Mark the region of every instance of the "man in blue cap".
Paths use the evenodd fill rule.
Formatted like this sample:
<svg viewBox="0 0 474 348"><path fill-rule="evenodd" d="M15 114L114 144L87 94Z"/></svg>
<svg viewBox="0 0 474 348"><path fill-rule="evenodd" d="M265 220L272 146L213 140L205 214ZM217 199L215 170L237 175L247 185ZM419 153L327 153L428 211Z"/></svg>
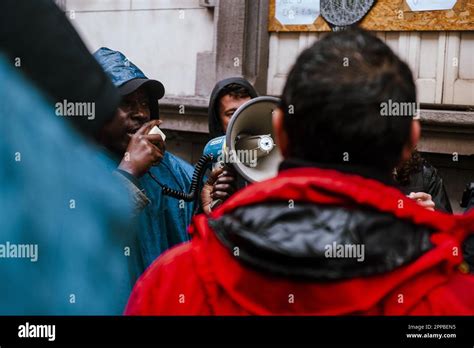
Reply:
<svg viewBox="0 0 474 348"><path fill-rule="evenodd" d="M99 131L98 140L116 159L118 172L132 184L136 206L142 208L138 215L138 233L141 256L145 267L152 263L162 252L175 245L189 240L187 229L193 213L193 204L163 195L160 184L181 191L189 191L193 170L191 165L166 151L164 139L158 134L149 134L151 129L160 124L158 102L163 96L165 91L162 83L156 80L148 79L143 72L120 52L105 48L101 48L93 54L122 95L122 100L114 118Z"/></svg>

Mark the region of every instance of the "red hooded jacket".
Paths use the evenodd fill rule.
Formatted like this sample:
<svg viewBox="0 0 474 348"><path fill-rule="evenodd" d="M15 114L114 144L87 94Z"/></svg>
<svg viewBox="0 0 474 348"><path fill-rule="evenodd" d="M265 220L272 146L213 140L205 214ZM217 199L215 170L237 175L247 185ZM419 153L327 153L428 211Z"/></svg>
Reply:
<svg viewBox="0 0 474 348"><path fill-rule="evenodd" d="M129 300L125 313L129 315L338 315L351 314L374 315L474 315L474 276L460 272L463 263L461 245L467 234L474 231L474 214L455 216L426 210L405 196L398 190L374 180L333 170L310 168L283 170L276 178L250 186L236 194L208 217L199 214L189 229L193 236L192 241L173 248L156 260L138 281ZM257 216L262 205L279 203L305 206L304 212L290 223L299 223L312 207L323 207L317 215L327 214L334 225L339 222L333 218L343 213L356 214L359 208L367 209L367 214L378 214L416 229L422 227L429 231L427 239L430 244L428 249L423 247L407 252L417 239L410 239L408 244L389 242L387 250L377 253L372 252L389 237L391 222L385 228L380 220L361 229L371 219L364 217L359 220L351 216L345 226L332 228L331 233L341 232L344 237L356 235L363 229L372 232L359 235L368 250L367 263L349 263L345 260L326 260L318 250L311 250L313 242L303 245L298 241L308 237L300 234L296 241L287 236L300 233L294 228L282 228L270 233L267 239L251 239L266 229L285 227L293 213L285 215L284 219L275 218L276 210L270 210L262 217ZM234 234L227 233L236 224L250 229L252 219L262 220L250 234L244 234L239 226ZM211 221L218 221L230 216L220 234L209 226ZM414 234L400 227L390 238ZM312 256L308 265L305 258L294 257L295 253ZM273 236L283 233L282 241L272 241ZM351 224L357 226L348 234L344 234ZM381 239L371 242L375 234L381 235ZM248 208L243 214L237 214L239 208ZM269 226L265 225L264 220L275 219ZM397 254L392 255L398 244L402 245ZM267 246L273 243L277 247L270 250ZM308 230L321 228L313 224ZM245 257L240 254L238 245Z"/></svg>

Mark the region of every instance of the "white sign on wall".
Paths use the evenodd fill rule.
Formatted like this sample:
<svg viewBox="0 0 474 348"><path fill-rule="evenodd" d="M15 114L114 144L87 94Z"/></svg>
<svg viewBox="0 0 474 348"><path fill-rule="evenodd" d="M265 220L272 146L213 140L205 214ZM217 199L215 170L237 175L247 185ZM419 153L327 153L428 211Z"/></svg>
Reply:
<svg viewBox="0 0 474 348"><path fill-rule="evenodd" d="M275 13L275 17L281 24L286 25L306 25L313 24L316 19L320 13L320 0L277 0L276 3Z"/></svg>
<svg viewBox="0 0 474 348"><path fill-rule="evenodd" d="M458 0L406 0L407 3L412 11L422 11L443 10L448 10L453 8L457 1Z"/></svg>

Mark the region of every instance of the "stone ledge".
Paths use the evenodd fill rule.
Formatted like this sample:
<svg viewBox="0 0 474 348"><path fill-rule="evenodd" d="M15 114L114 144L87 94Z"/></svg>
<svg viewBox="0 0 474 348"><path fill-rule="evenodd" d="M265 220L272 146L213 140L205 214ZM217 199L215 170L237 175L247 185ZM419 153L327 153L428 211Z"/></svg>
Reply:
<svg viewBox="0 0 474 348"><path fill-rule="evenodd" d="M181 105L184 105L187 109L188 107L195 108L201 108L205 109L206 114L207 113L207 109L209 102L209 98L202 97L196 96L166 96L160 100L160 107L171 108L177 108Z"/></svg>
<svg viewBox="0 0 474 348"><path fill-rule="evenodd" d="M460 132L465 133L474 133L474 112L460 111L434 110L424 110L422 109L420 113L421 122L423 126L434 127L439 127L443 128L452 129L458 128Z"/></svg>
<svg viewBox="0 0 474 348"><path fill-rule="evenodd" d="M425 152L445 154L452 154L456 152L460 155L474 155L474 112L421 109L420 116L423 130L422 134L422 138L419 144L419 150ZM162 118L164 122L161 128L179 132L186 132L202 134L208 134L208 118L207 114L208 98L202 97L182 97L168 96L160 101L160 107ZM180 114L180 106L184 105L184 113Z"/></svg>
<svg viewBox="0 0 474 348"><path fill-rule="evenodd" d="M208 98L198 97L183 97L165 96L160 102L160 114L163 121L162 129L167 130L207 134L208 132L208 115L207 111L208 107Z"/></svg>
<svg viewBox="0 0 474 348"><path fill-rule="evenodd" d="M422 127L422 137L418 147L420 151L444 154L456 154L470 156L474 155L474 112L462 111L436 110L421 110L420 116Z"/></svg>

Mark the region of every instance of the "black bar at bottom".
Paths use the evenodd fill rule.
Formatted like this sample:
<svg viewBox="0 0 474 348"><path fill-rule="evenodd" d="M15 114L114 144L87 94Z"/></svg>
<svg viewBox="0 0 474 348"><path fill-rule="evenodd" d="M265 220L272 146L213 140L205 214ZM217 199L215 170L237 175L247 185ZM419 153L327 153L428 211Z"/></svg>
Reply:
<svg viewBox="0 0 474 348"><path fill-rule="evenodd" d="M229 343L252 344L284 344L293 345L297 343L316 344L402 344L435 346L439 344L453 346L474 346L474 317L104 317L13 316L0 318L0 347L5 348L13 346L49 346L71 344L111 344L137 346L144 344L162 345L167 344L225 344ZM54 325L54 341L52 335L52 326L46 325ZM40 336L44 337L21 337L20 336Z"/></svg>

